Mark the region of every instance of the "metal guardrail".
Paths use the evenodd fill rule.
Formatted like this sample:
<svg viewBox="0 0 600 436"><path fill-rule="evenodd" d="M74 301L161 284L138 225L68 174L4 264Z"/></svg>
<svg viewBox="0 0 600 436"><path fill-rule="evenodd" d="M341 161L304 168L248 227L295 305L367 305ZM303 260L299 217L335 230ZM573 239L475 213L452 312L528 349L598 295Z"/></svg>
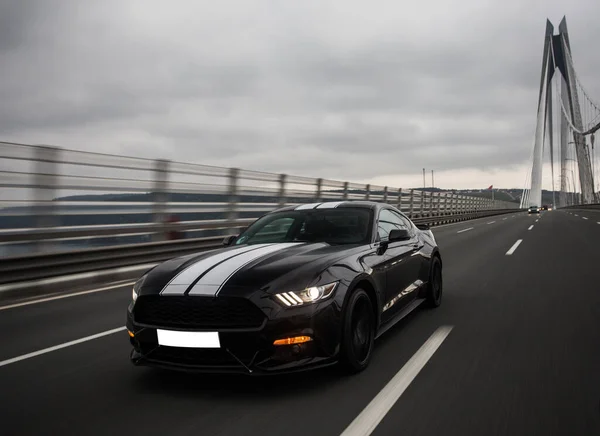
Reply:
<svg viewBox="0 0 600 436"><path fill-rule="evenodd" d="M138 265L167 260L171 258L222 247L222 242L225 235L215 237L156 242L115 246L60 253L46 253L23 257L13 257L5 259L0 263L0 285L28 280L44 279L53 277L97 271L120 267ZM432 226L484 217L512 213L516 211L507 209L471 212L463 214L414 218L415 224L427 224Z"/></svg>
<svg viewBox="0 0 600 436"><path fill-rule="evenodd" d="M584 204L565 206L558 208L560 209L599 209L600 211L600 203L595 203L591 204Z"/></svg>
<svg viewBox="0 0 600 436"><path fill-rule="evenodd" d="M185 253L189 250L205 249L220 241L224 235L235 233L265 213L282 206L320 201L351 200L371 200L393 204L415 221L440 222L501 210L519 210L519 204L448 192L434 192L288 175L170 161L85 152L54 147L28 145L0 142L0 284L21 277L44 277L58 272L75 271L79 272L110 264L126 265ZM37 263L38 270L29 268Z"/></svg>

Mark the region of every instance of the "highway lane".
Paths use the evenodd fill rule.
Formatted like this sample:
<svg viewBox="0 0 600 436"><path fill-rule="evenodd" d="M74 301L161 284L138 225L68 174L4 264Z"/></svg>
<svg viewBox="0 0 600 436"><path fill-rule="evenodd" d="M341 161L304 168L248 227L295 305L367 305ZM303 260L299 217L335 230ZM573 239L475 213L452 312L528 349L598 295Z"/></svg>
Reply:
<svg viewBox="0 0 600 436"><path fill-rule="evenodd" d="M554 315L565 306L565 285L571 283L579 288L582 281L594 284L600 278L587 260L578 259L600 243L599 226L555 210L543 215L531 231L526 230L537 219L521 214L514 218L459 224L433 230L444 253L446 294L442 308L418 312L378 341L372 367L354 378L340 377L332 370L266 379L239 377L190 376L133 368L127 360L128 345L125 334L116 334L0 368L0 382L5 400L0 415L8 434L53 433L105 434L144 430L144 434L326 434L340 434L440 325L454 325L453 331L378 427L377 434L443 434L598 434L600 384L596 383L595 411L585 407L593 396L594 368L600 367L595 347L599 342L589 323L599 320L597 297L587 287L578 300L568 303L562 318ZM22 352L34 351L35 345L48 346L121 325L130 290L125 289L0 311L0 326L13 334L0 337L1 349L9 349L9 358L17 354L16 343L23 342ZM556 405L563 407L560 426L551 426ZM504 254L518 238L524 241L511 257ZM568 255L550 250L556 245L569 245ZM78 309L90 308L82 318L69 313ZM553 274L564 263L570 266L568 273ZM476 227L459 235L460 228ZM584 378L590 381L585 387L579 386ZM63 326L59 333L54 332L56 324ZM562 376L556 392L551 389ZM554 432L568 427L574 431ZM37 335L39 343L30 342Z"/></svg>
<svg viewBox="0 0 600 436"><path fill-rule="evenodd" d="M126 309L131 297L131 284L95 293L81 295L4 310L0 307L0 331L11 332L19 332L19 334L0 337L0 361L95 334L113 329L123 324ZM468 270L464 268L469 262L452 262L446 254L445 250L457 244L464 244L474 238L485 237L494 233L496 225L510 225L515 220L529 220L534 219L522 213L477 219L433 228L433 233L444 251L444 262L451 262L451 269L461 268L461 272ZM474 228L468 232L457 235L462 228ZM492 221L497 221L492 225L486 224ZM105 284L101 287L110 287L110 284ZM521 229L517 224L514 229ZM79 292L86 289L76 289Z"/></svg>
<svg viewBox="0 0 600 436"><path fill-rule="evenodd" d="M126 309L131 297L131 286L121 286L110 290L84 295L8 309L0 311L0 331L12 333L0 336L0 361L108 330L123 325L126 314Z"/></svg>
<svg viewBox="0 0 600 436"><path fill-rule="evenodd" d="M569 215L579 217L585 220L589 220L599 225L600 225L600 209L580 209L576 210L570 210L566 211Z"/></svg>
<svg viewBox="0 0 600 436"><path fill-rule="evenodd" d="M600 232L597 227L560 211L544 214L533 230L523 234L523 242L512 256L497 259L497 272L494 276L493 293L485 292L487 307L475 303L475 311L467 312L467 304L460 308L466 312L445 345L422 374L422 378L407 391L374 434L384 435L401 425L404 433L414 435L454 435L475 434L498 435L589 435L600 434L600 308L600 272L598 268ZM431 410L433 418L416 422L413 418L424 410Z"/></svg>

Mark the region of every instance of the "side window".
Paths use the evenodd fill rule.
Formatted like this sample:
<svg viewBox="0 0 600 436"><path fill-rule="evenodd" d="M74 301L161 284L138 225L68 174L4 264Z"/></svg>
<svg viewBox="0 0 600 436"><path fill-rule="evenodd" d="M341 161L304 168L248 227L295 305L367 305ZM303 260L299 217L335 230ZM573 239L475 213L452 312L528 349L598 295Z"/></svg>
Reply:
<svg viewBox="0 0 600 436"><path fill-rule="evenodd" d="M378 223L378 232L380 240L387 240L389 235L390 231L396 229L403 229L411 231L411 227L410 222L400 215L388 209L383 209L380 213Z"/></svg>
<svg viewBox="0 0 600 436"><path fill-rule="evenodd" d="M395 212L391 212L400 219L403 224L403 228L407 229L410 233L412 231L413 227L413 226L407 217L404 216L396 213Z"/></svg>

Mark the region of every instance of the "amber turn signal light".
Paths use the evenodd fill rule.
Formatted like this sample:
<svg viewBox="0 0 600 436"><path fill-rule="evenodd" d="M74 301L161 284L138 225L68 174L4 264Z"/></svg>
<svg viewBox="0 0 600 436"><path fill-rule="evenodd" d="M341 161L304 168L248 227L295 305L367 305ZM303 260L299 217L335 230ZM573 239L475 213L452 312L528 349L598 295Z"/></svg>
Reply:
<svg viewBox="0 0 600 436"><path fill-rule="evenodd" d="M134 337L134 333L128 330L127 330L130 337L133 338Z"/></svg>
<svg viewBox="0 0 600 436"><path fill-rule="evenodd" d="M273 344L273 345L277 346L286 345L298 344L307 342L312 341L312 338L308 336L295 336L297 337L292 337L281 339L275 340Z"/></svg>

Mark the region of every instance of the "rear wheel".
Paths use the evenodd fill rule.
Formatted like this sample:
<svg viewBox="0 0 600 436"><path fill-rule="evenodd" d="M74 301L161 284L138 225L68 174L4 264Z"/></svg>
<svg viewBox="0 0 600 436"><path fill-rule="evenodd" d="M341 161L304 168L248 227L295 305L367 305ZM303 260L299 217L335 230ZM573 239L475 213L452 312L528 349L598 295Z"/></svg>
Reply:
<svg viewBox="0 0 600 436"><path fill-rule="evenodd" d="M345 369L351 373L356 373L365 369L368 365L370 361L374 344L375 328L375 317L372 303L367 293L361 289L356 289L349 298L344 317L342 333L341 354L340 362Z"/></svg>
<svg viewBox="0 0 600 436"><path fill-rule="evenodd" d="M442 298L443 291L443 287L442 268L440 259L436 256L434 256L431 263L429 281L426 297L426 303L428 307L432 307L434 308L440 306Z"/></svg>

